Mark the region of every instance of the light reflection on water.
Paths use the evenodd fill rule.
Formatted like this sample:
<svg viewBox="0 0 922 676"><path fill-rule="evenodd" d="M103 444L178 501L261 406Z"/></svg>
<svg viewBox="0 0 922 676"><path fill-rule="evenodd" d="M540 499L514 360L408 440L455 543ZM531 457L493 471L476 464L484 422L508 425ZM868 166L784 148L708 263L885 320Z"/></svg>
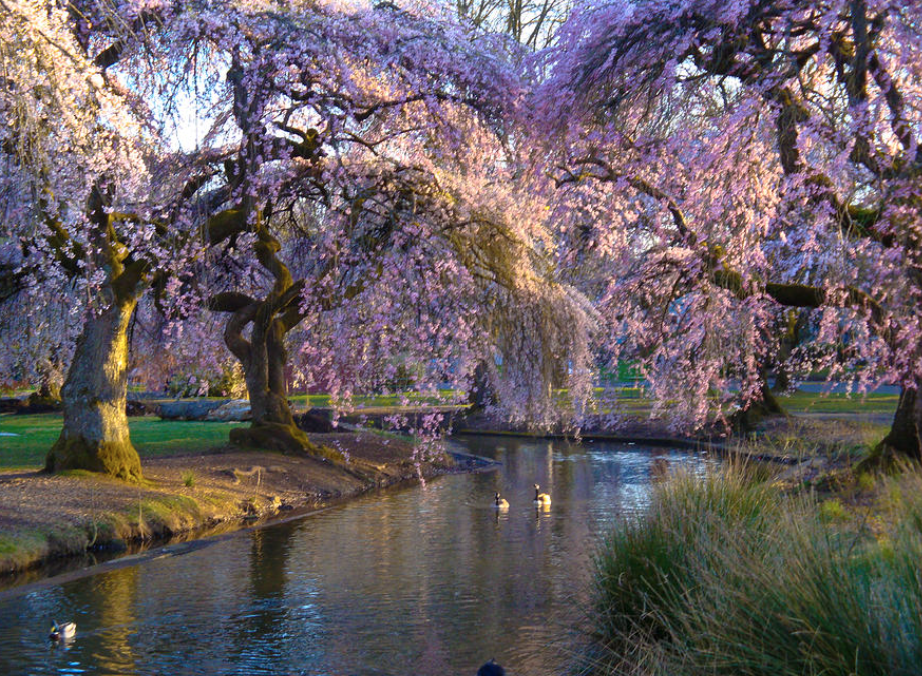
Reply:
<svg viewBox="0 0 922 676"><path fill-rule="evenodd" d="M651 482L679 462L701 472L708 463L689 452L598 443L581 445L502 438L473 438L464 442L469 451L502 461L498 472L442 477L425 485L367 496L305 519L252 532L183 555L161 558L52 586L29 590L0 604L0 674L276 674L390 676L408 674L473 676L479 664L494 656L512 675L533 676L564 672L572 639L570 629L581 617L593 547L614 522L645 507ZM77 636L67 648L51 648L46 638L51 618L77 621ZM534 482L554 497L550 510L536 510L532 503ZM493 492L499 491L512 503L507 514L491 509Z"/></svg>

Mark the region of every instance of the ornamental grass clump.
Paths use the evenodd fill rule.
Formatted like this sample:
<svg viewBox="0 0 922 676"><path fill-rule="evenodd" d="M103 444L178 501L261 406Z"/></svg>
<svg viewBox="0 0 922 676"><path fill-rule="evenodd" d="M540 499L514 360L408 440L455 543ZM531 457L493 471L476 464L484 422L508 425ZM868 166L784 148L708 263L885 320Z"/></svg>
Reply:
<svg viewBox="0 0 922 676"><path fill-rule="evenodd" d="M738 468L700 480L683 474L658 487L649 513L614 531L597 556L591 646L582 674L762 674L781 675L914 674L922 670L922 576L918 564L922 553L921 500L910 500L893 509L894 520L884 529L869 526L867 518L848 523L826 518L812 496L786 497L766 483L750 483ZM922 480L914 478L916 493Z"/></svg>

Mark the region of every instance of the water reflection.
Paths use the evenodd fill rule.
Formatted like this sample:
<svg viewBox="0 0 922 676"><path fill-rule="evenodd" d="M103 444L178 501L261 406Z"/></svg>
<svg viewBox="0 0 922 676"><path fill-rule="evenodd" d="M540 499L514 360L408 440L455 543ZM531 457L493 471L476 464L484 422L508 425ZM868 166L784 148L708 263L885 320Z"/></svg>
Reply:
<svg viewBox="0 0 922 676"><path fill-rule="evenodd" d="M582 445L479 438L466 442L470 452L497 457L503 464L498 472L444 477L426 485L366 497L306 519L249 533L179 556L170 556L62 584L29 590L0 605L0 673L22 674L290 674L321 675L472 674L487 658L496 657L514 675L563 673L566 665L565 646L584 600L589 560L597 539L616 519L645 507L650 485L679 461L701 469L705 462L685 452L649 451L599 444ZM78 622L78 634L70 649L50 649L46 639L50 617ZM534 482L553 497L549 509L534 508ZM497 490L510 501L509 511L498 512L490 506Z"/></svg>
<svg viewBox="0 0 922 676"><path fill-rule="evenodd" d="M140 571L139 567L129 567L113 571L107 575L98 576L88 579L92 589L91 597L98 600L98 614L106 619L106 628L99 632L95 648L91 655L91 661L106 673L131 674L137 673L136 664L137 660L131 639L137 624L135 610L137 604L138 582ZM67 592L72 594L76 605L80 600L79 590L68 587ZM78 630L82 628L78 622Z"/></svg>

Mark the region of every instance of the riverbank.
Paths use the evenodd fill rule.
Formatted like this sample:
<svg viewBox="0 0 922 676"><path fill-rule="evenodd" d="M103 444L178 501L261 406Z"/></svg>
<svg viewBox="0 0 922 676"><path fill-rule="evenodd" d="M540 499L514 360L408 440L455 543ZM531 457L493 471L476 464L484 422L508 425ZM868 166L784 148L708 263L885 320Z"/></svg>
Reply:
<svg viewBox="0 0 922 676"><path fill-rule="evenodd" d="M341 450L349 460L344 467L323 461L222 446L208 453L143 460L144 482L140 486L85 472L67 472L53 476L32 470L0 471L0 574L21 571L58 558L82 554L89 550L123 550L133 543L160 542L179 536L190 538L238 528L296 510L314 509L330 501L357 495L373 489L465 469L447 453L424 453L404 440L365 433L337 433L312 436L312 440Z"/></svg>
<svg viewBox="0 0 922 676"><path fill-rule="evenodd" d="M687 435L677 434L664 420L631 418L622 420L614 430L601 425L589 425L577 431L571 430L534 431L525 427L504 424L481 414L468 415L457 420L454 433L464 435L504 436L590 442L606 442L689 449L716 456L746 461L753 461L776 467L775 481L786 487L805 485L827 486L842 481L853 481L852 467L882 440L891 427L892 412L864 412L859 410L851 413L804 411L764 419L744 434L734 433Z"/></svg>
<svg viewBox="0 0 922 676"><path fill-rule="evenodd" d="M179 537L190 539L236 528L289 511L316 508L332 500L353 496L377 487L451 471L456 467L450 458L437 457L418 462L411 444L389 435L341 433L314 435L316 441L343 449L352 461L345 470L318 461L257 452L243 452L225 443L232 423L171 423L148 417L132 419L132 434L143 446L144 485L136 486L81 472L50 476L33 470L0 470L0 574L24 570L55 559L93 551L113 551ZM887 414L844 416L836 411L834 419L811 413L766 421L751 435L728 439L677 437L657 420L629 420L614 433L589 429L576 438L688 448L785 464L777 480L789 485L828 484L849 473L851 465L887 432ZM41 416L5 417L6 427L19 433L3 439L13 462L35 466L42 460L33 447L45 449L60 430ZM484 416L456 417L456 433L529 436L527 430L508 427ZM372 410L363 422L377 423ZM574 438L570 433L537 436Z"/></svg>

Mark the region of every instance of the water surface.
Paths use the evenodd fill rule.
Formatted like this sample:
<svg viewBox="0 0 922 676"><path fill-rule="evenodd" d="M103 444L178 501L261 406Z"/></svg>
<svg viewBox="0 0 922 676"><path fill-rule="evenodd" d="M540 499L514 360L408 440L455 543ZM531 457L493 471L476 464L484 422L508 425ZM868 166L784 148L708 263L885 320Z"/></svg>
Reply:
<svg viewBox="0 0 922 676"><path fill-rule="evenodd" d="M651 482L679 463L701 472L708 462L689 452L598 443L581 445L502 438L473 438L463 442L471 452L496 458L502 463L496 472L442 477L419 486L371 494L304 519L241 534L179 555L169 554L135 565L127 565L56 584L27 587L0 603L0 674L275 674L393 676L408 674L473 676L479 664L494 656L512 675L533 676L564 672L574 646L574 632L585 604L591 555L600 537L620 519L645 508ZM50 617L77 622L77 636L67 647L54 647L46 640ZM536 509L532 502L535 481L553 497L549 510ZM496 490L512 503L508 512L498 513L490 507Z"/></svg>

